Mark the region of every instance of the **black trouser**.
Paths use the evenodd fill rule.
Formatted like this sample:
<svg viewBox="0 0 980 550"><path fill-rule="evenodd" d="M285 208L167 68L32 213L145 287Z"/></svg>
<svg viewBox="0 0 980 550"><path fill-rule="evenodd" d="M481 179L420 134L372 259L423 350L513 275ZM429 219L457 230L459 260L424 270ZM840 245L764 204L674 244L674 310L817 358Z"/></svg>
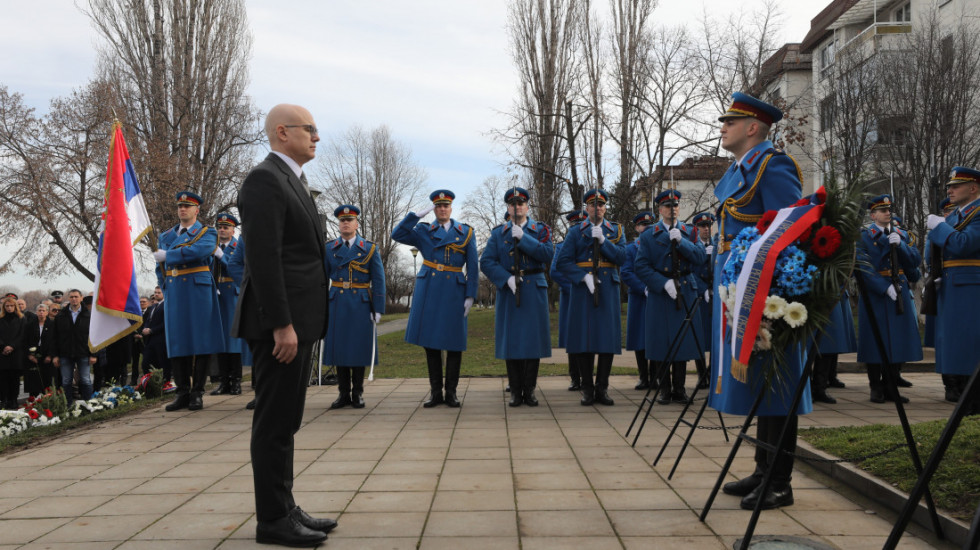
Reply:
<svg viewBox="0 0 980 550"><path fill-rule="evenodd" d="M7 408L16 408L20 390L20 381L21 371L18 369L4 369L0 371L0 406Z"/></svg>
<svg viewBox="0 0 980 550"><path fill-rule="evenodd" d="M134 343L132 347L131 368L131 380L134 386L136 385L140 376L140 358L143 353L144 347L143 340L141 339L134 339Z"/></svg>
<svg viewBox="0 0 980 550"><path fill-rule="evenodd" d="M511 359L505 360L505 363L512 394L519 395L523 392L525 393L532 392L535 388L539 369L540 359Z"/></svg>
<svg viewBox="0 0 980 550"><path fill-rule="evenodd" d="M836 371L839 354L823 354L816 357L814 364L811 389L812 393L824 393L829 386L829 382L832 377L832 371Z"/></svg>
<svg viewBox="0 0 980 550"><path fill-rule="evenodd" d="M171 358L176 389L176 394L178 397L192 393L203 394L207 373L209 359L209 355L196 355Z"/></svg>
<svg viewBox="0 0 980 550"><path fill-rule="evenodd" d="M652 367L657 374L656 376L661 388L662 393L666 392L667 388L666 383L670 381L670 392L678 394L685 393L686 369L686 361L671 361L669 373L664 362L656 361L651 361Z"/></svg>
<svg viewBox="0 0 980 550"><path fill-rule="evenodd" d="M430 348L424 348L426 353L426 357L431 389L433 396L441 393L443 388L442 371L442 350ZM460 373L461 359L462 351L446 351L445 380L445 392L455 393L457 388Z"/></svg>
<svg viewBox="0 0 980 550"><path fill-rule="evenodd" d="M608 389L610 375L614 354L608 353L602 353L598 354L598 364L595 371L595 378L593 383L593 366L595 362L596 353L579 353L577 354L569 354L577 356L577 360L581 377L581 384L583 391L604 390Z"/></svg>
<svg viewBox="0 0 980 550"><path fill-rule="evenodd" d="M311 358L313 343L299 342L296 357L288 364L281 363L271 354L275 343L271 340L249 340L249 345L254 356L253 373L256 383L256 394L250 445L257 521L272 522L285 516L296 506L292 495L294 451L294 437L301 426L307 390L312 368Z"/></svg>
<svg viewBox="0 0 980 550"><path fill-rule="evenodd" d="M231 381L240 381L242 377L241 353L221 353L217 355L218 370L221 382L226 384Z"/></svg>
<svg viewBox="0 0 980 550"><path fill-rule="evenodd" d="M145 345L144 350L142 369L143 374L149 374L151 367L162 369L163 382L171 380L173 375L171 362L167 355L167 351L165 345L159 345L155 342L151 345Z"/></svg>
<svg viewBox="0 0 980 550"><path fill-rule="evenodd" d="M639 375L640 382L649 384L650 380L650 366L651 362L645 357L645 349L635 350L634 351L635 358Z"/></svg>
<svg viewBox="0 0 980 550"><path fill-rule="evenodd" d="M764 472L766 468L773 468L773 488L780 489L791 481L794 461L794 454L796 449L798 426L798 416L794 414L789 416L757 416L757 439L775 448L778 442L785 423L788 427L784 451L777 456L773 453L757 445L755 452L755 460L757 467L757 472Z"/></svg>
<svg viewBox="0 0 980 550"><path fill-rule="evenodd" d="M579 368L574 356L576 354L568 354L568 372L572 385L581 385L581 376L579 372Z"/></svg>
<svg viewBox="0 0 980 550"><path fill-rule="evenodd" d="M356 394L363 395L363 386L365 367L351 367L337 366L336 370L338 383L338 391L341 396L349 396L352 392Z"/></svg>
<svg viewBox="0 0 980 550"><path fill-rule="evenodd" d="M881 364L867 363L867 372L870 386L872 390L878 389L887 395L887 388L885 382L883 366ZM891 364L892 371L891 374L893 383L897 382L897 377L903 364L903 363Z"/></svg>
<svg viewBox="0 0 980 550"><path fill-rule="evenodd" d="M42 358L36 363L25 364L24 377L24 391L30 395L35 396L42 393L48 388L55 390L59 385L55 379L55 369L52 363L44 363Z"/></svg>

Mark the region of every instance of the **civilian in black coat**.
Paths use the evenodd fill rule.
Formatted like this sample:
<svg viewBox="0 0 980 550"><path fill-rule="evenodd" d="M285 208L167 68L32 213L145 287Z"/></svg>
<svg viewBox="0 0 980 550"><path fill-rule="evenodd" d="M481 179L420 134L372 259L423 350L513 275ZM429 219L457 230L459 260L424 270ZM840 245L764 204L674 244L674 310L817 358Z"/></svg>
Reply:
<svg viewBox="0 0 980 550"><path fill-rule="evenodd" d="M267 115L265 129L273 152L250 172L241 187L238 202L244 236L249 250L231 335L246 339L254 356L253 371L256 381L256 404L253 419L251 449L257 521L257 542L310 547L324 541L335 520L311 518L297 506L292 496L294 437L301 424L314 344L325 336L327 317L327 275L324 262L325 242L321 221L302 171L302 165L313 159L319 138L312 115L304 108L291 105L277 105Z"/></svg>
<svg viewBox="0 0 980 550"><path fill-rule="evenodd" d="M55 319L52 356L55 366L61 369L61 377L66 399L70 404L73 400L72 382L76 368L79 374L79 385L82 399L90 399L93 392L93 385L90 368L96 363L96 355L90 352L88 344L90 317L89 309L83 306L81 291L74 289L68 292L69 305L63 308Z"/></svg>
<svg viewBox="0 0 980 550"><path fill-rule="evenodd" d="M55 389L60 381L60 374L56 376L56 372L52 360L54 322L47 319L48 313L48 307L42 303L36 310L36 315L33 320L28 320L25 315L24 332L25 367L24 378L24 388L27 393L35 396L42 393L48 388ZM43 325L38 319L44 319ZM31 348L35 348L35 352L30 352Z"/></svg>
<svg viewBox="0 0 980 550"><path fill-rule="evenodd" d="M22 370L23 354L23 315L19 309L15 297L6 296L0 304L0 406L6 409L16 410L18 406L17 401L20 389L20 378Z"/></svg>
<svg viewBox="0 0 980 550"><path fill-rule="evenodd" d="M148 374L151 368L161 368L164 382L171 380L172 370L167 353L165 330L165 309L163 304L164 298L162 290L159 286L154 289L154 295L157 301L144 312L144 320L141 332L144 344L142 370L143 374Z"/></svg>

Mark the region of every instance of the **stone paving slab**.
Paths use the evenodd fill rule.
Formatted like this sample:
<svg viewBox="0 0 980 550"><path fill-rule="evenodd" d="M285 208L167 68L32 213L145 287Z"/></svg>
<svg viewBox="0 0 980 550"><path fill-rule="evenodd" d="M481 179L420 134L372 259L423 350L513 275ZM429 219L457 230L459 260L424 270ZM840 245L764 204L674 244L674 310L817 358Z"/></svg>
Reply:
<svg viewBox="0 0 980 550"><path fill-rule="evenodd" d="M324 546L369 549L568 549L730 548L743 533L751 512L739 510L737 498L719 494L705 522L697 519L731 447L720 430L697 430L673 478L668 479L686 429L673 440L656 466L651 465L682 408L656 405L635 447L624 435L644 394L632 389L636 379L620 375L612 380L613 407L582 407L562 376L540 380L540 407L508 407L503 378L463 378L459 387L462 409L420 407L428 388L425 380L379 379L367 384L367 409L328 411L334 387L310 387L304 425L297 437L295 496L308 513L336 517L341 523ZM243 409L251 394L206 398L204 411L165 413L162 407L82 429L36 447L0 457L0 548L240 549L256 547L252 474L248 451L251 412ZM755 533L803 536L837 548L880 548L891 527L891 517L828 487L828 479L801 464L794 474L795 506L764 513ZM834 406L818 404L815 413L801 418L801 427L898 423L893 404L870 404L863 374L844 374L848 388L831 391L840 402ZM948 417L953 405L943 401L941 381L936 374L911 372L909 416L919 421ZM952 548L936 541L922 528L912 527L903 539L902 548ZM732 480L753 470L751 449L744 445L729 475ZM713 412L702 419L703 426L719 427L719 416ZM724 417L726 426L739 426L740 417Z"/></svg>

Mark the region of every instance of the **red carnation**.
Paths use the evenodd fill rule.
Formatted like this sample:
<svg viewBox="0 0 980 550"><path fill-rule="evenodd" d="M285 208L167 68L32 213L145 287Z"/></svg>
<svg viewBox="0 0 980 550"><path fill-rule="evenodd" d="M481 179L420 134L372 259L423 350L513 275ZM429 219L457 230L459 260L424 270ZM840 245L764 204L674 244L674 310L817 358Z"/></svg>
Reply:
<svg viewBox="0 0 980 550"><path fill-rule="evenodd" d="M815 234L812 245L812 249L815 255L820 258L827 258L834 254L839 248L841 241L841 236L838 230L831 226L822 226Z"/></svg>
<svg viewBox="0 0 980 550"><path fill-rule="evenodd" d="M51 410L50 409L46 409L45 408L44 413L47 418L52 418L53 416L53 414Z"/></svg>
<svg viewBox="0 0 980 550"><path fill-rule="evenodd" d="M35 402L35 398L33 396L29 396L27 399L28 404L29 403L33 403Z"/></svg>
<svg viewBox="0 0 980 550"><path fill-rule="evenodd" d="M779 212L775 210L767 211L757 223L756 227L759 233L762 234L766 232L778 213Z"/></svg>
<svg viewBox="0 0 980 550"><path fill-rule="evenodd" d="M30 409L27 411L30 417L30 418L35 420L39 418L40 414L35 410L34 409Z"/></svg>

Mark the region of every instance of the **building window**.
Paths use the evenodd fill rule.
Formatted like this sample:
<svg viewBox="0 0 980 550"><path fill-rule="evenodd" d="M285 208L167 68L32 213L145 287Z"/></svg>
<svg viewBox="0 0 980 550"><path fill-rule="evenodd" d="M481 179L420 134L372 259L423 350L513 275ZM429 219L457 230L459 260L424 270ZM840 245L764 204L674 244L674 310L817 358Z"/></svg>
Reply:
<svg viewBox="0 0 980 550"><path fill-rule="evenodd" d="M908 117L888 117L881 120L878 126L878 143L885 145L902 146L908 142L908 132L909 126Z"/></svg>
<svg viewBox="0 0 980 550"><path fill-rule="evenodd" d="M836 50L836 39L825 46L820 51L820 67L822 75L832 64L833 66Z"/></svg>
<svg viewBox="0 0 980 550"><path fill-rule="evenodd" d="M820 131L826 131L833 128L835 113L836 112L835 97L832 95L824 99L820 103Z"/></svg>
<svg viewBox="0 0 980 550"><path fill-rule="evenodd" d="M893 21L896 22L908 23L911 22L911 2L908 2L901 6L894 12Z"/></svg>

